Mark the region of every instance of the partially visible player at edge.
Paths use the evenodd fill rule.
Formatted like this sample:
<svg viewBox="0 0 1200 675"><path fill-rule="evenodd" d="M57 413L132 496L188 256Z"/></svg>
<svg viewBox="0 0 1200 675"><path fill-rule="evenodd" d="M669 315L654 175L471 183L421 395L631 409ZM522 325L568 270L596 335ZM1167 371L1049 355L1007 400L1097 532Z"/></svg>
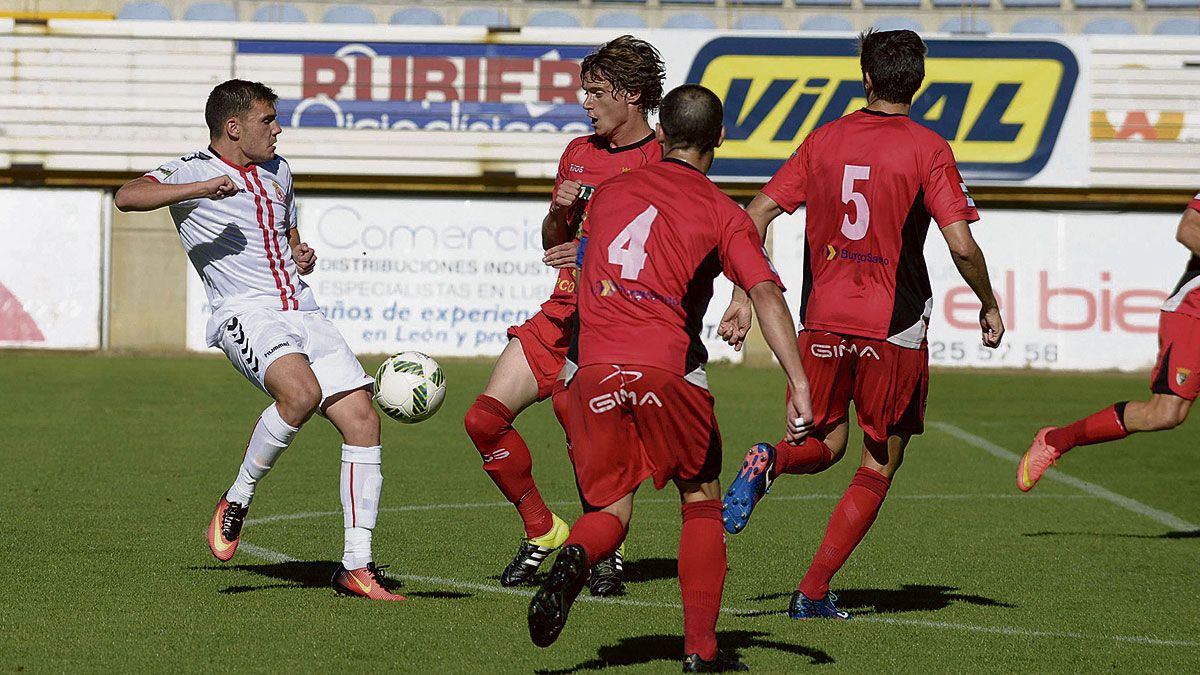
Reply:
<svg viewBox="0 0 1200 675"><path fill-rule="evenodd" d="M750 450L724 501L727 531L735 534L745 527L754 507L778 474L817 474L841 459L847 447L849 403L853 401L864 436L860 467L833 513L822 543L787 610L792 619L850 618L837 608L828 584L873 524L912 436L922 433L928 381L927 331L933 298L922 250L931 218L938 223L960 274L981 301L980 322L984 346L996 348L1005 332L983 258L967 224L979 218L946 140L906 116L924 77L925 44L915 32L903 30L861 34L859 54L868 106L812 131L747 208L764 237L768 224L781 213L806 204L805 282L799 314L799 345L814 402L814 432L802 443L758 444ZM736 295L718 330L733 343L739 345L749 324L749 307Z"/></svg>
<svg viewBox="0 0 1200 675"><path fill-rule="evenodd" d="M697 85L683 85L665 96L656 135L665 152L663 161L611 179L598 188L588 208L579 295L579 323L571 352L578 366L569 381L567 412L578 480L586 501L604 508L584 514L576 521L545 582L530 604L528 619L532 642L545 648L557 639L591 566L617 549L626 535L637 487L650 476L657 490L674 481L683 502L678 567L684 618L684 672L715 672L748 668L719 650L715 630L727 568L718 476L721 465L721 439L705 374L707 354L699 334L716 275L722 272L750 295L768 344L786 372L791 391L786 407L786 439L798 443L807 431L811 413L806 377L793 337L793 326L780 283L751 219L705 176L724 137L721 101L709 90Z"/></svg>
<svg viewBox="0 0 1200 675"><path fill-rule="evenodd" d="M529 582L546 556L563 544L569 532L568 524L548 509L533 480L530 450L512 424L517 415L531 405L553 395L554 414L563 423L563 396L555 387L573 331L576 289L576 237L584 208L594 189L607 179L660 159L661 150L647 121L647 114L657 108L662 96L663 62L652 45L626 34L601 46L581 62L581 78L584 94L583 104L596 133L571 140L560 159L551 205L542 225L544 262L560 270L552 296L531 319L508 330L510 340L497 361L487 385L464 416L466 430L483 459L483 467L508 501L515 505L524 525L524 536L516 554L500 576L501 585L509 586ZM589 584L592 594L607 595L623 592L621 554L615 553L597 565Z"/></svg>
<svg viewBox="0 0 1200 675"><path fill-rule="evenodd" d="M220 347L241 375L274 399L256 420L236 479L219 500L206 535L212 554L223 562L233 558L255 489L315 411L328 418L342 435L340 491L344 515L344 554L331 582L335 592L381 600L405 600L387 590L372 557L372 530L376 523L382 482L380 422L371 400L371 381L336 328L323 316L308 285L300 277L314 270L317 255L299 236L292 175L288 162L274 153L281 129L276 118L276 93L263 84L232 79L212 89L205 110L211 145L169 162L121 187L114 200L121 211L148 211L168 206L189 258L203 282L213 311L208 323L207 345Z"/></svg>
<svg viewBox="0 0 1200 675"><path fill-rule="evenodd" d="M1021 491L1030 491L1043 475L1063 454L1076 447L1118 440L1137 432L1167 430L1178 426L1186 420L1191 406L1200 391L1200 193L1188 205L1179 223L1176 239L1193 254L1179 282L1161 307L1159 332L1159 351L1151 379L1151 395L1148 401L1122 401L1063 427L1044 427L1037 432L1031 446L1019 462L1017 469L1017 485Z"/></svg>

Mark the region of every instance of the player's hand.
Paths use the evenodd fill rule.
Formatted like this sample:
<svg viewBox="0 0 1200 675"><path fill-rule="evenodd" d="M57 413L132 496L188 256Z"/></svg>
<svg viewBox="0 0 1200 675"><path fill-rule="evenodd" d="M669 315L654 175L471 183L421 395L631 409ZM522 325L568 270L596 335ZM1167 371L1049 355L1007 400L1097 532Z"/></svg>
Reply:
<svg viewBox="0 0 1200 675"><path fill-rule="evenodd" d="M239 191L232 179L227 176L223 175L202 182L198 184L202 191L199 197L215 200L223 199L237 194Z"/></svg>
<svg viewBox="0 0 1200 675"><path fill-rule="evenodd" d="M996 306L989 309L981 309L980 314L980 322L982 333L982 340L984 346L995 349L1000 345L1005 330L999 309Z"/></svg>
<svg viewBox="0 0 1200 675"><path fill-rule="evenodd" d="M577 263L578 243L575 239L571 241L546 249L542 260L545 265L557 269L574 269L578 267Z"/></svg>
<svg viewBox="0 0 1200 675"><path fill-rule="evenodd" d="M583 185L579 181L566 180L559 185L554 195L554 207L557 209L563 209L571 206L577 201Z"/></svg>
<svg viewBox="0 0 1200 675"><path fill-rule="evenodd" d="M787 408L786 430L784 439L789 443L797 444L804 440L813 430L813 415L808 382L805 380L801 382L792 383L789 388L789 397Z"/></svg>
<svg viewBox="0 0 1200 675"><path fill-rule="evenodd" d="M733 300L724 313L718 325L718 335L737 351L741 349L752 322L752 310L750 301L748 300L741 302Z"/></svg>
<svg viewBox="0 0 1200 675"><path fill-rule="evenodd" d="M314 250L306 243L303 242L292 248L292 255L293 259L297 265L301 275L306 275L312 272L315 268L317 257Z"/></svg>

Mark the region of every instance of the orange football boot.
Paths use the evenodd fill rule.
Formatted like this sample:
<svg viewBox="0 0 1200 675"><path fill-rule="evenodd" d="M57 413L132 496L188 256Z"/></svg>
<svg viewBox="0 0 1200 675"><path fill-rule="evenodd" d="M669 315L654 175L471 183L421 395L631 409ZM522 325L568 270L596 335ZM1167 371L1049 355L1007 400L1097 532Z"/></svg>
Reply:
<svg viewBox="0 0 1200 675"><path fill-rule="evenodd" d="M374 600L401 601L408 600L405 596L394 594L387 590L383 583L383 575L373 562L365 567L349 570L340 564L332 577L331 584L336 593L343 595L363 597Z"/></svg>
<svg viewBox="0 0 1200 675"><path fill-rule="evenodd" d="M1019 489L1024 492L1030 491L1042 477L1046 470L1055 464L1061 453L1046 442L1046 437L1049 431L1053 430L1057 427L1044 427L1038 431L1030 447L1020 460L1017 471L1017 484Z"/></svg>
<svg viewBox="0 0 1200 675"><path fill-rule="evenodd" d="M237 548L248 507L236 502L228 502L227 493L222 495L207 531L207 542L213 555L221 562L227 562L232 558Z"/></svg>

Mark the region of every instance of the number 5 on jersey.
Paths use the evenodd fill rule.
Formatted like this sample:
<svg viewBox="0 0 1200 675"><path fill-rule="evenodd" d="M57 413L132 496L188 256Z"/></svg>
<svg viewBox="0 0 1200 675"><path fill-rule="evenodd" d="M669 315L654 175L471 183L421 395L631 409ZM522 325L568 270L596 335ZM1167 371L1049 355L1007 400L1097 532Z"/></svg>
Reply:
<svg viewBox="0 0 1200 675"><path fill-rule="evenodd" d="M609 263L621 267L621 279L636 281L646 262L645 245L652 225L658 214L657 208L651 204L647 209L634 219L613 239L607 250Z"/></svg>
<svg viewBox="0 0 1200 675"><path fill-rule="evenodd" d="M865 195L855 189L857 181L867 181L870 177L870 166L844 165L841 195L843 204L847 205L853 202L855 209L855 221L851 221L848 213L843 216L841 227L842 234L851 240L861 240L866 236L870 221L870 209Z"/></svg>

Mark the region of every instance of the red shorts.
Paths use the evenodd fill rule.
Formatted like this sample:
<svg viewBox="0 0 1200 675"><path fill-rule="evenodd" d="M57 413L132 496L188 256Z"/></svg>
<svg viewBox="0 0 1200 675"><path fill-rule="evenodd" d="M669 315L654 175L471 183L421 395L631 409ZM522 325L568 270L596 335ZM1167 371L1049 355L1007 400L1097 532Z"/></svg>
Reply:
<svg viewBox="0 0 1200 675"><path fill-rule="evenodd" d="M568 419L575 469L581 492L588 503L602 508L633 492L642 481L652 476L657 490L674 478L690 482L707 482L718 478L721 465L721 441L713 406L713 398L708 391L669 371L643 366L589 365L579 368L569 385Z"/></svg>
<svg viewBox="0 0 1200 675"><path fill-rule="evenodd" d="M910 436L922 433L928 389L928 352L926 348L909 349L881 340L854 337L823 331L804 330L798 334L798 345L809 382L816 430L827 430L848 420L850 402L854 403L859 426L872 438L883 443L890 436Z"/></svg>
<svg viewBox="0 0 1200 675"><path fill-rule="evenodd" d="M1200 393L1200 319L1175 312L1161 312L1158 337L1160 346L1156 364L1152 377L1151 391L1156 394L1171 394L1193 402Z"/></svg>
<svg viewBox="0 0 1200 675"><path fill-rule="evenodd" d="M541 311L519 326L511 326L506 333L510 339L519 339L526 360L537 382L539 402L551 396L554 384L563 367L572 332L573 321L569 319L556 319Z"/></svg>

